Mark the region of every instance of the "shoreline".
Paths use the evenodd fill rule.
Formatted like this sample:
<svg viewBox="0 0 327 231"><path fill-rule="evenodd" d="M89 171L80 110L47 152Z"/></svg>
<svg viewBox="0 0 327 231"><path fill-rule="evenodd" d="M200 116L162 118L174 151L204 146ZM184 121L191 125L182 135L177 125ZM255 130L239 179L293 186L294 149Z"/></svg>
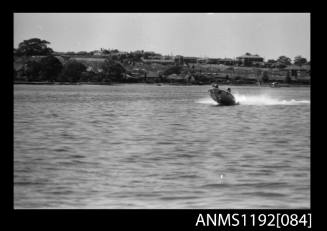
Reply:
<svg viewBox="0 0 327 231"><path fill-rule="evenodd" d="M190 83L166 83L162 82L156 83L132 83L114 82L110 83L96 82L78 82L74 83L68 82L38 82L18 81L14 81L13 84L16 85L119 85L130 84L141 85L139 84L148 85L153 85L160 86L164 85L183 86L194 86L211 85L211 83L205 83L207 84L201 83L202 84ZM221 83L218 85L222 85L243 86L248 86L267 87L271 87L270 83L261 84L261 85L245 83L244 84L236 83L231 83L227 84ZM280 86L275 88L284 87L311 87L311 84L304 84L291 83L287 84L280 84Z"/></svg>

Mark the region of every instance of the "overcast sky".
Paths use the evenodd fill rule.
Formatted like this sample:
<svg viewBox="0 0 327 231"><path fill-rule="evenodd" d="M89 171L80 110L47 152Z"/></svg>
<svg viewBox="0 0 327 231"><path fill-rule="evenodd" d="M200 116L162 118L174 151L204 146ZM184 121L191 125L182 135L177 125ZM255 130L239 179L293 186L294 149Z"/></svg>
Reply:
<svg viewBox="0 0 327 231"><path fill-rule="evenodd" d="M310 60L310 13L304 13L213 13L100 13L14 13L14 47L17 48L19 43L24 40L37 37L49 41L52 49L56 51L90 51L102 48L109 49L116 49L124 51L133 51L137 50L154 51L165 55L167 54L204 57L234 58L247 52L260 55L266 59L276 59L281 55L285 55L293 59L296 55L301 55Z"/></svg>

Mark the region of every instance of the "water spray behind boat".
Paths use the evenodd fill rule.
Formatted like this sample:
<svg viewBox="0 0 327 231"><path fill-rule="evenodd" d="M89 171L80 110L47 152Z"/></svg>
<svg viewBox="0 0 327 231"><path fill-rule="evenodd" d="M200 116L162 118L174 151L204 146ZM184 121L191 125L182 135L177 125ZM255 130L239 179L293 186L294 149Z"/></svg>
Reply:
<svg viewBox="0 0 327 231"><path fill-rule="evenodd" d="M267 106L272 105L270 106L277 105L301 105L310 104L310 100L305 99L301 100L289 99L281 99L274 97L271 96L267 94L251 95L241 94L237 92L236 91L233 95L235 99L235 102L240 104L241 105L256 105L261 106L259 105ZM212 98L208 96L208 97L203 98L196 101L196 103L211 105L215 105L219 104Z"/></svg>

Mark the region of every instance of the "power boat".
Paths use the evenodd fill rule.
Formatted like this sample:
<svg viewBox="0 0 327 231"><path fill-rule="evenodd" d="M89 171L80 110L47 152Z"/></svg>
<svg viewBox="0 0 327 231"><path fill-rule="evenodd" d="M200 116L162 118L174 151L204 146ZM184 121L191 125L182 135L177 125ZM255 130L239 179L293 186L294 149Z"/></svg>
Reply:
<svg viewBox="0 0 327 231"><path fill-rule="evenodd" d="M280 87L279 83L278 82L274 82L272 83L271 83L270 87L275 87L273 88Z"/></svg>
<svg viewBox="0 0 327 231"><path fill-rule="evenodd" d="M211 89L210 88L209 93L212 99L216 101L218 104L228 106L233 105L237 105L235 98L229 91L226 91L215 87Z"/></svg>

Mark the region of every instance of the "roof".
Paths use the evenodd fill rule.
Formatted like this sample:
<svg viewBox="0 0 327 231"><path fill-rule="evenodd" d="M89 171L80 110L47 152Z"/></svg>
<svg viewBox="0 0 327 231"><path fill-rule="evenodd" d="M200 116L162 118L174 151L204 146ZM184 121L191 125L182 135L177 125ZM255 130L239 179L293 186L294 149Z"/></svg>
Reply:
<svg viewBox="0 0 327 231"><path fill-rule="evenodd" d="M264 59L258 55L243 55L236 58L255 58L255 59L259 58Z"/></svg>
<svg viewBox="0 0 327 231"><path fill-rule="evenodd" d="M233 59L231 58L222 58L219 60L226 61L233 61Z"/></svg>

